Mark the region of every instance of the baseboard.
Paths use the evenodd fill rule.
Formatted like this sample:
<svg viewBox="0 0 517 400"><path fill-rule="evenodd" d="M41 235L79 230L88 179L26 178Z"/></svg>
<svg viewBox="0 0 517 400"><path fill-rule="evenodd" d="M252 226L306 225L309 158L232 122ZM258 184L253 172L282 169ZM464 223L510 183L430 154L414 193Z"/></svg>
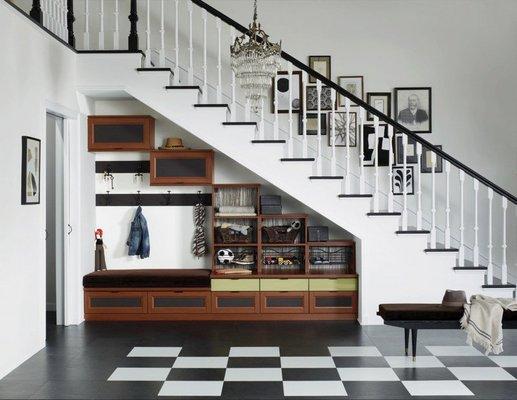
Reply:
<svg viewBox="0 0 517 400"><path fill-rule="evenodd" d="M33 347L33 349L28 351L24 356L20 357L20 359L13 361L10 365L4 366L0 365L0 379L2 379L15 369L25 362L33 356L44 348L45 348L45 341Z"/></svg>

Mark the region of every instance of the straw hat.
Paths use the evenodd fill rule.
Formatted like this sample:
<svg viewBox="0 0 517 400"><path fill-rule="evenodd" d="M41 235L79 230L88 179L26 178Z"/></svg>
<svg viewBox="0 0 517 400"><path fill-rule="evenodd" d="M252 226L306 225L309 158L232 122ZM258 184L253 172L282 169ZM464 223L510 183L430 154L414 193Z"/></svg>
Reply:
<svg viewBox="0 0 517 400"><path fill-rule="evenodd" d="M446 306L457 307L462 307L467 301L465 292L461 290L446 290L442 301L442 305Z"/></svg>
<svg viewBox="0 0 517 400"><path fill-rule="evenodd" d="M185 148L187 147L183 146L182 139L180 138L171 137L166 139L164 146L158 148L161 150L182 150L187 149Z"/></svg>

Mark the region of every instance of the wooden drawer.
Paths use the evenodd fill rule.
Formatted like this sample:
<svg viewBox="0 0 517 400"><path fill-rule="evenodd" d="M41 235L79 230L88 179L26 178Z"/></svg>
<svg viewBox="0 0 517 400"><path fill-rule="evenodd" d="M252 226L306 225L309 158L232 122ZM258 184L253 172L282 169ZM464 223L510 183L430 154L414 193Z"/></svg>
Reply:
<svg viewBox="0 0 517 400"><path fill-rule="evenodd" d="M155 150L150 152L150 185L211 185L213 182L213 167L214 163L213 159L214 155L212 150Z"/></svg>
<svg viewBox="0 0 517 400"><path fill-rule="evenodd" d="M211 279L211 291L214 292L224 291L228 292L235 291L260 291L260 284L259 279L252 279L232 278L227 279Z"/></svg>
<svg viewBox="0 0 517 400"><path fill-rule="evenodd" d="M84 306L86 314L124 314L133 313L138 314L147 313L147 292L127 291L86 291L84 294L85 298L84 299L85 303Z"/></svg>
<svg viewBox="0 0 517 400"><path fill-rule="evenodd" d="M240 314L259 313L260 307L259 292L218 292L216 293L212 293L212 313L235 313Z"/></svg>
<svg viewBox="0 0 517 400"><path fill-rule="evenodd" d="M331 278L313 279L309 279L309 291L357 291L357 278Z"/></svg>
<svg viewBox="0 0 517 400"><path fill-rule="evenodd" d="M344 291L338 292L310 292L310 296L309 300L310 306L310 313L341 314L357 314L357 292L353 291L348 292Z"/></svg>
<svg viewBox="0 0 517 400"><path fill-rule="evenodd" d="M194 292L184 291L169 291L165 292L148 292L149 313L210 313L211 309L211 296L209 291L204 292L198 291Z"/></svg>
<svg viewBox="0 0 517 400"><path fill-rule="evenodd" d="M154 129L155 121L153 117L149 116L88 116L88 151L148 151L154 149Z"/></svg>
<svg viewBox="0 0 517 400"><path fill-rule="evenodd" d="M308 279L299 279L281 278L279 279L260 279L260 291L308 291Z"/></svg>
<svg viewBox="0 0 517 400"><path fill-rule="evenodd" d="M289 314L303 314L308 312L308 292L260 292L261 306L261 313L268 314L268 313Z"/></svg>

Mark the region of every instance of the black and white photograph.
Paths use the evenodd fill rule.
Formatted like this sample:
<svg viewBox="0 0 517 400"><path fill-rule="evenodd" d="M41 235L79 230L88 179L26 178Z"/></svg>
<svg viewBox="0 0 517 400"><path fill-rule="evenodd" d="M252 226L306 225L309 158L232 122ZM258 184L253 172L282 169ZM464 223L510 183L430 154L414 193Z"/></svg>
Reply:
<svg viewBox="0 0 517 400"><path fill-rule="evenodd" d="M350 93L362 100L364 99L364 80L363 76L338 76L338 85ZM345 97L339 94L337 98L338 107L345 107ZM351 105L355 105L355 103L351 101Z"/></svg>
<svg viewBox="0 0 517 400"><path fill-rule="evenodd" d="M365 125L363 131L363 143L364 166L375 166L375 129L373 125ZM378 165L382 167L388 166L390 165L389 154L389 141L387 125L383 124L379 124L378 151Z"/></svg>
<svg viewBox="0 0 517 400"><path fill-rule="evenodd" d="M424 147L422 151L421 160L421 173L432 173L432 155L433 151ZM443 173L443 160L440 156L436 155L435 173ZM442 146L437 144L436 147L441 150Z"/></svg>
<svg viewBox="0 0 517 400"><path fill-rule="evenodd" d="M357 112L350 112L347 120L347 112L335 112L335 136L334 141L336 147L347 147L347 124L349 128L349 140L348 147L357 147ZM333 122L332 113L328 113L328 124L329 130L328 141L328 145L332 147L332 134Z"/></svg>
<svg viewBox="0 0 517 400"><path fill-rule="evenodd" d="M307 123L307 135L318 135L318 113L306 113ZM321 135L327 135L327 117L325 113L320 113L320 119ZM300 114L299 123L299 135L303 135L303 119Z"/></svg>
<svg viewBox="0 0 517 400"><path fill-rule="evenodd" d="M306 103L307 110L312 111L316 111L318 107L318 95L317 86L306 86L306 93L307 99L306 98L307 105ZM320 96L320 101L321 111L325 111L332 110L331 88L327 86L322 86Z"/></svg>
<svg viewBox="0 0 517 400"><path fill-rule="evenodd" d="M384 114L391 118L391 93L387 92L367 92L367 103L374 108ZM374 121L374 116L369 111L367 114L367 121Z"/></svg>
<svg viewBox="0 0 517 400"><path fill-rule="evenodd" d="M418 87L414 88L394 88L394 97L395 101L394 106L396 120L402 125L415 133L430 133L432 130L432 89L429 87Z"/></svg>
<svg viewBox="0 0 517 400"><path fill-rule="evenodd" d="M309 67L311 68L328 79L331 79L331 56L325 55L321 56L317 55L310 55L309 58ZM316 78L310 75L309 76L309 83L316 83Z"/></svg>
<svg viewBox="0 0 517 400"><path fill-rule="evenodd" d="M417 144L415 140L409 137L407 143L405 157L406 155L406 164L418 164L418 157L416 149ZM396 143L395 151L396 157L396 165L403 165L404 161L403 159L404 155L403 148L403 138L404 134L397 134L395 139Z"/></svg>
<svg viewBox="0 0 517 400"><path fill-rule="evenodd" d="M22 136L22 159L21 192L21 204L40 204L41 187L40 186L41 148L41 140L27 136Z"/></svg>
<svg viewBox="0 0 517 400"><path fill-rule="evenodd" d="M302 105L302 82L301 71L293 71L291 79L287 71L279 71L274 79L272 103L272 113L275 113L275 100L277 103L278 109L278 113L289 113L289 103L291 98L292 113L300 113ZM290 94L290 82L292 86Z"/></svg>
<svg viewBox="0 0 517 400"><path fill-rule="evenodd" d="M392 190L394 195L404 195L404 175L405 173L406 185L406 195L414 195L414 170L413 166L406 166L406 168L398 166L391 167L393 172L392 181Z"/></svg>

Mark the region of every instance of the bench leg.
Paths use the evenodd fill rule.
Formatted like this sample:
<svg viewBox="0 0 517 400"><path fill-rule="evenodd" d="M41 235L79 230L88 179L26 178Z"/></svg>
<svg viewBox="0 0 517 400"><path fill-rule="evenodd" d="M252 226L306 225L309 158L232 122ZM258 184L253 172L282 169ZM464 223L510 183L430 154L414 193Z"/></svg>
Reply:
<svg viewBox="0 0 517 400"><path fill-rule="evenodd" d="M409 354L409 335L410 333L409 328L404 328L404 332L405 346L405 355L408 356Z"/></svg>
<svg viewBox="0 0 517 400"><path fill-rule="evenodd" d="M416 361L417 343L417 329L411 329L412 343L412 349L413 361Z"/></svg>

